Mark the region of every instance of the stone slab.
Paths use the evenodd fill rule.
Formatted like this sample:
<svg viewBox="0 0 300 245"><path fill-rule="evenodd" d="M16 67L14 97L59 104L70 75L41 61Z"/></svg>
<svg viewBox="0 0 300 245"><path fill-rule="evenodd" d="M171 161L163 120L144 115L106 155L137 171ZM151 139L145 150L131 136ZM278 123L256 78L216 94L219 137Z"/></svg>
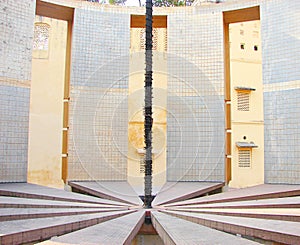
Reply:
<svg viewBox="0 0 300 245"><path fill-rule="evenodd" d="M158 212L151 212L153 225L164 242L164 244L174 244L197 245L199 244L204 245L210 245L212 244L217 245L217 244L221 245L226 244L237 245L258 244L258 243L251 241L238 237L197 224L178 218L165 214Z"/></svg>
<svg viewBox="0 0 300 245"><path fill-rule="evenodd" d="M300 222L300 208L292 208L288 209L286 208L282 208L274 209L276 208L264 209L228 209L224 208L220 209L214 208L216 209L194 208L187 208L179 207L177 210L175 207L171 210L178 211L208 214L214 214L228 216L246 217L255 218L271 219L280 220L292 221L296 222Z"/></svg>
<svg viewBox="0 0 300 245"><path fill-rule="evenodd" d="M184 201L170 204L167 205L171 206L175 206L182 205L214 203L250 200L267 199L272 198L287 197L300 195L300 185L281 185L264 184L251 187L238 189L234 189L227 192L222 193L204 197L196 198L189 200Z"/></svg>
<svg viewBox="0 0 300 245"><path fill-rule="evenodd" d="M88 193L88 194L115 201L124 202L133 205L143 205L143 204L142 200L138 197L138 195L134 190L129 184L128 182L108 181L102 181L104 182L98 181L91 181L73 182L73 181L68 184L73 188L75 188L81 191Z"/></svg>
<svg viewBox="0 0 300 245"><path fill-rule="evenodd" d="M92 209L88 208L80 208L82 209L75 208L69 209L71 208L1 208L0 211L0 222L4 221L17 220L23 219L44 218L49 217L64 216L95 213L106 212L118 211L123 210L127 210L126 206L123 208L96 208Z"/></svg>
<svg viewBox="0 0 300 245"><path fill-rule="evenodd" d="M130 213L134 211L119 211L115 212L109 212L93 214L88 214L67 216L46 218L32 219L9 221L1 222L0 231L0 244L22 244L45 239L49 239L50 237L57 236L84 228L112 219L119 217L123 215Z"/></svg>
<svg viewBox="0 0 300 245"><path fill-rule="evenodd" d="M142 210L137 212L120 217L113 220L110 220L100 224L96 225L74 232L58 237L53 238L48 242L44 242L41 244L52 244L52 242L56 243L65 244L87 244L91 245L94 244L109 245L130 244L138 232L144 222L145 212Z"/></svg>
<svg viewBox="0 0 300 245"><path fill-rule="evenodd" d="M82 203L80 202L68 202L51 200L35 199L30 199L14 197L0 196L0 208L31 208L29 207L36 208L104 208L121 207L125 207L123 206L117 206L105 204Z"/></svg>
<svg viewBox="0 0 300 245"><path fill-rule="evenodd" d="M2 183L0 186L0 195L5 196L11 196L29 198L65 201L71 201L88 203L107 204L124 205L128 205L126 204L112 201L90 196L80 194L67 191L60 189L52 188L33 184L27 183Z"/></svg>
<svg viewBox="0 0 300 245"><path fill-rule="evenodd" d="M236 201L228 202L220 203L222 202L203 204L199 203L198 200L194 200L196 204L192 204L190 200L187 205L178 204L180 205L178 206L171 206L171 205L165 208L170 208L174 207L179 208L179 207L190 208L230 208L234 209L251 208L300 208L300 196L296 197L275 198L245 201Z"/></svg>
<svg viewBox="0 0 300 245"><path fill-rule="evenodd" d="M300 226L298 222L285 221L279 220L271 220L254 218L238 217L233 217L217 215L208 214L190 213L174 211L164 211L165 213L173 215L177 217L216 229L227 232L263 239L268 241L272 241L280 243L289 244L300 244Z"/></svg>
<svg viewBox="0 0 300 245"><path fill-rule="evenodd" d="M203 195L209 192L223 187L224 185L223 183L201 182L167 182L158 193L153 201L153 206L158 205L163 205L168 203L180 201L196 197L202 195Z"/></svg>

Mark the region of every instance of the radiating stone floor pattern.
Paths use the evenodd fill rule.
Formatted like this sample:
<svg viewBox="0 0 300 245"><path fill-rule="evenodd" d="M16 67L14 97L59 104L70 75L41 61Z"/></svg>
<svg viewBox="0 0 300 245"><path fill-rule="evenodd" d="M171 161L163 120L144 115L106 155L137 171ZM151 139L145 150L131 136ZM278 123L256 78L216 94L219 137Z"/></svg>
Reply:
<svg viewBox="0 0 300 245"><path fill-rule="evenodd" d="M144 209L138 196L126 182L74 182L70 184L79 191L93 196L81 194L25 183L0 184L0 244L22 244L31 243L52 244L130 244L138 233L145 220L145 213L150 214L153 226L165 244L259 244L258 242L270 241L285 244L300 244L300 186L290 185L261 185L248 188L232 190L217 194L211 194L223 187L223 183L192 182L168 183L163 187L154 200L152 209Z"/></svg>

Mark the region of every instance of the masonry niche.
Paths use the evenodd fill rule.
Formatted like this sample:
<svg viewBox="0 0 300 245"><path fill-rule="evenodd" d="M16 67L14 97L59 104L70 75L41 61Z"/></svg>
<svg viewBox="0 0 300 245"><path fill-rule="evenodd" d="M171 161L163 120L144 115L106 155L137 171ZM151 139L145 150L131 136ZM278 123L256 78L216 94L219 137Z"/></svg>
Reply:
<svg viewBox="0 0 300 245"><path fill-rule="evenodd" d="M36 11L36 15L34 23L34 30L32 60L32 73L30 103L30 114L29 127L30 131L29 138L28 161L28 182L47 186L51 186L61 188L64 186L63 175L63 165L64 159L62 156L68 123L65 116L68 104L65 103L68 99L70 51L70 31L72 27L73 9L37 1Z"/></svg>
<svg viewBox="0 0 300 245"><path fill-rule="evenodd" d="M262 62L261 57L260 23L259 18L259 7L255 7L247 9L227 12L224 13L225 29L225 39L228 34L227 53L228 57L224 64L227 64L226 103L227 117L226 134L227 142L226 163L232 167L227 169L227 176L231 178L228 184L232 187L243 187L260 184L264 183L264 139L263 104Z"/></svg>

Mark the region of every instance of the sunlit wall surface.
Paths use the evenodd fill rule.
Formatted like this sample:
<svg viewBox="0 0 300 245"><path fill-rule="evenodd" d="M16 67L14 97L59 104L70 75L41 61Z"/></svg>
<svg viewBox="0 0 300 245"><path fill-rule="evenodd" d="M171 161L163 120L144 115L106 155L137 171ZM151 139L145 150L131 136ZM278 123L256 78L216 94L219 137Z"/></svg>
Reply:
<svg viewBox="0 0 300 245"><path fill-rule="evenodd" d="M127 176L127 146L128 138L127 134L128 122L128 101L127 103L128 91L129 51L130 33L129 31L130 19L128 14L107 13L99 11L76 9L75 14L72 49L71 98L69 145L68 172L68 180L126 180Z"/></svg>
<svg viewBox="0 0 300 245"><path fill-rule="evenodd" d="M31 71L31 59L33 31L34 13L35 5L33 1L27 0L22 1L0 1L0 21L1 25L0 44L0 114L0 182L19 182L26 181L27 177L27 163L29 112L30 87Z"/></svg>
<svg viewBox="0 0 300 245"><path fill-rule="evenodd" d="M267 1L261 5L261 14L263 69L264 95L265 135L265 182L270 183L277 183L300 184L300 129L299 125L300 119L300 63L299 59L300 53L300 1L294 1L278 0L276 1Z"/></svg>
<svg viewBox="0 0 300 245"><path fill-rule="evenodd" d="M167 72L168 76L167 115L167 181L224 181L224 94L223 23L222 12L260 5L263 78L264 89L265 183L277 183L300 184L299 142L300 138L299 117L300 113L300 76L299 49L300 28L299 23L300 2L289 0L239 0L225 3L168 10L161 9L156 12L168 16L168 37ZM145 14L140 10L106 7L93 10L93 4L88 9L78 4L75 11L72 41L71 80L68 164L68 180L127 180L128 129L128 91L130 32L130 14ZM1 1L0 6L1 31L0 40L0 96L0 182L26 181L27 167L28 116L31 72L31 61L35 7L34 1Z"/></svg>
<svg viewBox="0 0 300 245"><path fill-rule="evenodd" d="M197 9L197 11L184 9L173 14L169 15L168 38L168 91L167 108L168 112L167 119L167 180L172 181L224 181L224 112L223 105L224 101L223 88L224 85L223 52L222 12L215 13L212 9L207 8L203 10Z"/></svg>

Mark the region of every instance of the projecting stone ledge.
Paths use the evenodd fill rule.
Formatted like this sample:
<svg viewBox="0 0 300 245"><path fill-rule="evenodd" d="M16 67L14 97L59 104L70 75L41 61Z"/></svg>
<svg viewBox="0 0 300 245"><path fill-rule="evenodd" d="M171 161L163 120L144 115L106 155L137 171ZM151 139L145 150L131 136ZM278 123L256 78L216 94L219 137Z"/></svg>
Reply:
<svg viewBox="0 0 300 245"><path fill-rule="evenodd" d="M73 202L60 201L52 200L34 199L24 198L12 197L0 196L0 208L117 208L128 209L128 207L125 207L120 205L98 204L91 203Z"/></svg>
<svg viewBox="0 0 300 245"><path fill-rule="evenodd" d="M262 184L256 186L238 189L209 196L191 199L174 203L167 204L166 206L178 206L189 205L202 204L217 203L230 202L241 201L254 200L274 198L290 197L295 196L300 196L300 185L288 185L266 184Z"/></svg>
<svg viewBox="0 0 300 245"><path fill-rule="evenodd" d="M282 209L285 208L289 209L294 208L300 208L300 196L297 196L293 197L283 197L279 198L261 199L247 201L227 201L223 202L207 203L203 204L201 203L197 203L198 201L199 200L195 199L195 204L189 202L189 204L185 205L181 205L181 202L179 206L172 205L164 207L164 209L168 209L172 210L177 209L199 209L203 208L210 209L223 209L227 208L240 210L241 209L263 209L278 208Z"/></svg>
<svg viewBox="0 0 300 245"><path fill-rule="evenodd" d="M169 204L169 203L181 201L196 197L207 194L212 191L214 191L220 189L224 186L224 183L201 182L167 182L158 193L154 200L153 201L152 206Z"/></svg>
<svg viewBox="0 0 300 245"><path fill-rule="evenodd" d="M142 200L138 196L138 195L129 184L125 181L83 181L81 182L71 181L68 183L74 191L79 191L91 195L110 200L126 203L133 205L143 205Z"/></svg>
<svg viewBox="0 0 300 245"><path fill-rule="evenodd" d="M264 240L276 242L282 244L300 244L300 227L298 222L285 221L281 220L271 220L255 218L237 217L233 217L218 215L180 212L178 211L164 211L164 213L202 225L215 229L227 232L234 234L239 234L245 236L253 237Z"/></svg>
<svg viewBox="0 0 300 245"><path fill-rule="evenodd" d="M194 213L211 214L227 216L244 217L266 219L300 222L300 208L260 208L258 205L257 208L228 208L223 207L217 208L205 208L193 207L189 206L185 208L183 205L179 207L173 207L169 209L172 211L178 211Z"/></svg>
<svg viewBox="0 0 300 245"><path fill-rule="evenodd" d="M238 237L200 225L178 218L165 214L158 212L151 212L152 218L152 222L156 230L161 238L165 244L177 244L194 245L199 244L203 245L220 244L243 245L253 245L258 243L251 241Z"/></svg>
<svg viewBox="0 0 300 245"><path fill-rule="evenodd" d="M75 202L88 203L101 204L118 205L129 206L127 205L123 203L103 199L91 196L84 195L63 190L49 187L42 186L34 184L26 183L2 183L0 186L0 195L2 196L17 197L35 199L53 200L60 201Z"/></svg>
<svg viewBox="0 0 300 245"><path fill-rule="evenodd" d="M84 228L95 225L108 220L117 218L124 215L134 212L135 211L116 211L114 212L109 212L89 214L72 215L68 216L56 217L41 218L35 219L27 219L8 221L1 222L0 229L0 245L7 245L24 244L37 241L48 239L52 237L61 235Z"/></svg>
<svg viewBox="0 0 300 245"><path fill-rule="evenodd" d="M105 245L117 245L122 244L129 245L135 237L139 231L145 219L145 210L140 211L126 215L122 217L107 221L100 224L96 225L74 232L58 237L53 238L49 241L43 242L39 244L45 245L64 244L85 244L94 245L98 244Z"/></svg>

